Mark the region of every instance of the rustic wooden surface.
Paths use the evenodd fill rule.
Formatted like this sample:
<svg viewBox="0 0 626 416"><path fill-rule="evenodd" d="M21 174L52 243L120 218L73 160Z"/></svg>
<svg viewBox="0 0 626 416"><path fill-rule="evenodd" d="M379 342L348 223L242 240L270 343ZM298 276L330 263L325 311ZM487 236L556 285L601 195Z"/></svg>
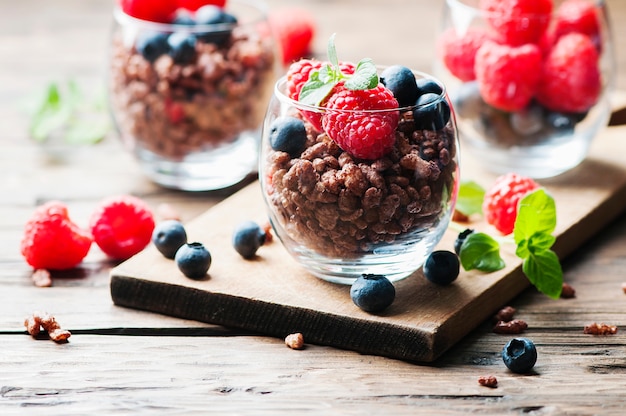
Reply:
<svg viewBox="0 0 626 416"><path fill-rule="evenodd" d="M27 120L18 107L24 95L41 90L48 81L74 78L89 85L100 83L104 72L110 21L110 2L104 0L0 1L0 172L0 342L0 413L4 415L41 414L385 414L624 414L626 297L623 292L626 237L626 216L622 215L564 261L565 279L578 290L575 299L553 301L529 288L511 303L530 325L525 335L534 340L540 355L533 374L525 377L507 372L498 354L509 337L493 334L487 320L432 365L420 365L311 344L303 351L288 350L279 339L114 306L110 298L108 273L112 265L95 249L80 270L55 275L53 288L34 288L29 280L30 270L19 255L18 244L24 222L37 204L53 198L66 202L78 223L84 224L100 198L119 193L132 193L146 199L153 207L166 202L175 207L188 222L224 198L227 192L191 194L164 190L147 181L113 136L96 147L75 150L63 160L53 160L27 138ZM400 61L420 69L429 70L442 0L428 2L400 0L380 1L271 0L272 7L294 4L313 9L321 25L315 50L323 52L326 38L337 31L337 47L347 60L368 55L380 63ZM74 334L67 345L26 336L21 325L25 315L34 310L49 310ZM622 49L626 39L626 2L609 0L620 72L616 86L626 90L626 56ZM600 337L582 334L583 325L601 321L620 327L617 335ZM500 381L496 390L478 386L478 376L493 373Z"/></svg>

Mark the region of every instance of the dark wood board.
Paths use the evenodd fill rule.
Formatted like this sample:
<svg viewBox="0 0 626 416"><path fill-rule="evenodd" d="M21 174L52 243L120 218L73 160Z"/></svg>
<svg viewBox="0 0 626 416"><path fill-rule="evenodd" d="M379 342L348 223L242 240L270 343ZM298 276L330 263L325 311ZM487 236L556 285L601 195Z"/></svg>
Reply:
<svg viewBox="0 0 626 416"><path fill-rule="evenodd" d="M293 332L302 332L307 343L326 345L415 362L431 362L527 287L528 282L521 272L521 262L515 257L512 245L502 247L502 255L507 265L502 271L488 274L462 271L456 282L448 287L437 286L425 280L420 270L396 284L397 297L392 306L378 316L359 310L350 300L349 287L328 283L310 275L291 259L278 240L261 248L256 259L244 261L231 246L231 232L239 221L251 219L265 224L266 214L258 183L253 183L186 224L190 241L202 241L211 252L213 259L208 279L201 281L188 280L178 270L173 261L164 258L152 246L113 269L111 273L111 296L116 305L159 313L170 316L239 328L281 338ZM571 172L540 182L556 199L558 219L554 249L562 259L604 227L626 208L626 164L623 160L626 153L626 127L609 127L595 140L589 158ZM462 159L462 178L475 180L487 188L496 177L481 170L477 162L468 158ZM450 250L457 232L449 229L439 246ZM494 230L479 221L471 226L493 234Z"/></svg>

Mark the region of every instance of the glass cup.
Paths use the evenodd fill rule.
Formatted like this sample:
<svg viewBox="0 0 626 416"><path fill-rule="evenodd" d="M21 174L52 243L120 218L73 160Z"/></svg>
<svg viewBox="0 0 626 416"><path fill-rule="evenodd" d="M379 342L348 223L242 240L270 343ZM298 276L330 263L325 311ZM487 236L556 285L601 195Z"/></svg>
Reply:
<svg viewBox="0 0 626 416"><path fill-rule="evenodd" d="M479 165L499 175L512 171L535 178L552 177L572 169L585 159L593 138L607 125L610 115L609 93L612 85L615 61L606 5L603 0L550 0L533 2L533 14L525 14L515 9L503 9L497 2L480 0L446 0L442 28L436 44L437 59L434 72L446 85L455 108L460 136L464 151L481 161Z"/></svg>
<svg viewBox="0 0 626 416"><path fill-rule="evenodd" d="M258 1L233 0L228 2L222 23L204 24L194 23L192 14L183 15L172 23L156 23L131 17L118 8L114 9L114 28L112 33L109 73L109 97L112 114L121 140L136 158L144 172L155 182L169 188L193 191L217 190L239 183L249 175L257 172L261 125L277 74L275 43L268 26L264 4Z"/></svg>
<svg viewBox="0 0 626 416"><path fill-rule="evenodd" d="M286 77L277 82L265 118L262 141L259 174L263 194L274 231L290 254L312 275L334 283L350 284L362 274L382 274L394 282L410 275L420 267L442 237L448 225L455 205L459 179L458 139L453 112L443 85L429 75L414 72L417 79L434 83L439 92L424 104L386 110L338 110L306 105L288 98ZM393 120L395 141L387 153L372 160L359 158L342 149L323 129L331 127L330 117L354 120L363 118ZM272 137L284 121L289 119L300 133L289 136L290 147L280 147Z"/></svg>

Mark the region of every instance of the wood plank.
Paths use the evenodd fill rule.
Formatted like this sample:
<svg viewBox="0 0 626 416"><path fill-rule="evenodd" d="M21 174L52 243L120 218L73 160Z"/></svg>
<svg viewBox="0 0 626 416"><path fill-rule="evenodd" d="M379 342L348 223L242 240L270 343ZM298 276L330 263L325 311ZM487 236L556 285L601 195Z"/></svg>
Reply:
<svg viewBox="0 0 626 416"><path fill-rule="evenodd" d="M513 247L503 247L502 255L508 265L504 270L489 274L467 272L453 285L443 288L427 282L419 271L396 285L398 295L393 305L381 315L372 315L361 311L352 304L349 295L349 287L327 283L311 276L292 260L279 242L262 248L256 261L243 261L230 245L231 232L236 224L246 219L264 222L264 208L258 185L254 183L187 224L190 240L204 242L212 253L214 259L208 281L194 281L184 278L172 261L163 258L153 247L113 269L111 283L112 300L118 305L148 310L168 315L251 330L278 337L297 331L303 332L310 342L413 361L432 362L499 307L521 292L529 284L521 272L521 262L514 256ZM555 249L562 259L619 214L626 205L626 169L614 160L614 155L622 153L624 127L607 129L596 141L592 156L579 167L568 173L543 182L557 201L558 220ZM463 176L487 184L494 179L470 162L463 165ZM440 246L450 247L457 232L449 231Z"/></svg>

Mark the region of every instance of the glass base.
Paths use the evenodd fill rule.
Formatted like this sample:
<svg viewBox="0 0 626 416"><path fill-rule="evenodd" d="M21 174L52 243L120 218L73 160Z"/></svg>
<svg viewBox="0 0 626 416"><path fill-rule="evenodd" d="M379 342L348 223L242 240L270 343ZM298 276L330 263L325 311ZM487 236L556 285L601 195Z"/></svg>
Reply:
<svg viewBox="0 0 626 416"><path fill-rule="evenodd" d="M570 134L553 135L531 145L507 146L499 146L492 140L486 140L481 133L472 126L472 121L465 121L459 120L459 127L462 149L470 153L475 160L479 160L481 167L495 174L504 174L512 172L537 179L548 178L556 176L572 169L578 165L586 158L592 141L600 129L607 125L610 113L608 102L604 101L593 111L600 113L595 115L592 123L582 125Z"/></svg>
<svg viewBox="0 0 626 416"><path fill-rule="evenodd" d="M420 241L409 243L388 244L380 247L355 259L326 257L305 248L295 248L290 251L297 261L310 273L316 277L332 283L350 285L363 274L377 274L384 275L392 282L399 281L410 276L422 266L426 259L441 239L446 231L449 218L442 218L436 228L430 229L423 233L421 238L412 235ZM289 249L290 242L288 240L285 247Z"/></svg>
<svg viewBox="0 0 626 416"><path fill-rule="evenodd" d="M179 160L173 160L162 157L137 145L134 152L143 170L149 178L158 184L168 188L189 191L207 191L223 189L240 183L249 175L257 172L258 164L258 135L251 132L240 135L238 139L232 143L215 149L207 150L191 154Z"/></svg>

